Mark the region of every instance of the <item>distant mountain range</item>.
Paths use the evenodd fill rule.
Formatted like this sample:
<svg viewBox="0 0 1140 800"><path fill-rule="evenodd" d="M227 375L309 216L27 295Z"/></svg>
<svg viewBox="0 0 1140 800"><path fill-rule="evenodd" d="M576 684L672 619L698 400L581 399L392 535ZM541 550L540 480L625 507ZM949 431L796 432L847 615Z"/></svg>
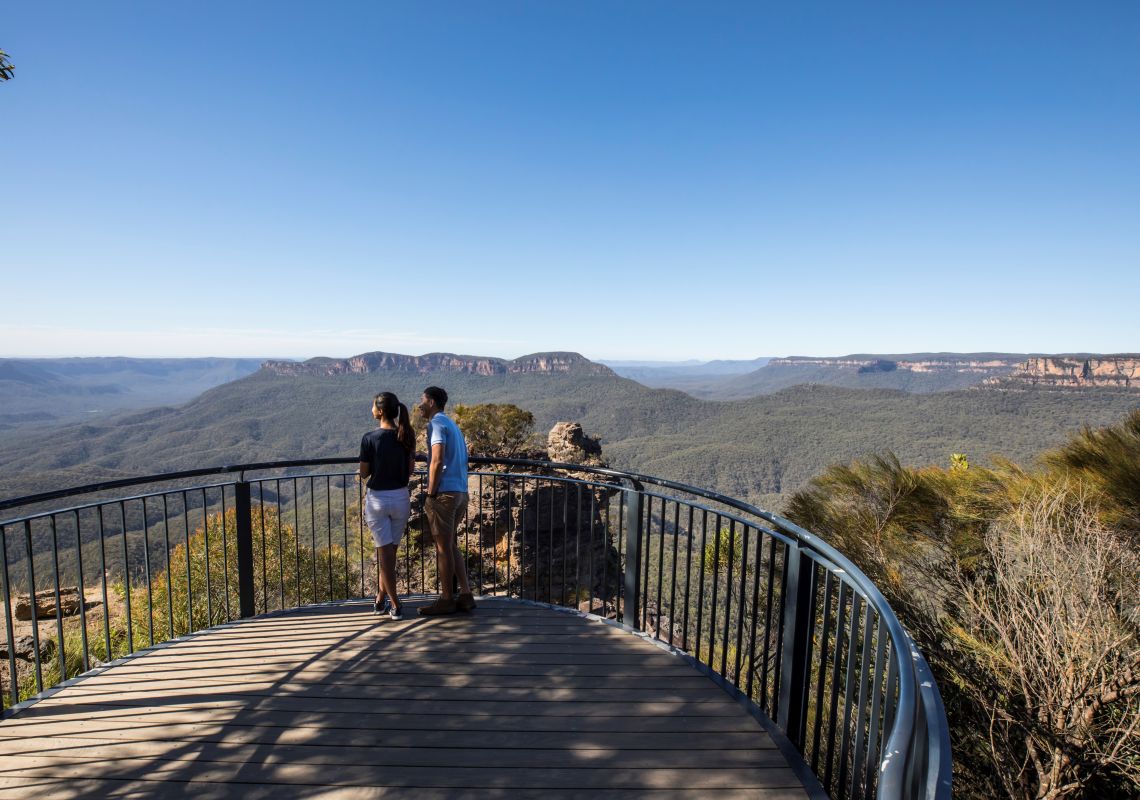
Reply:
<svg viewBox="0 0 1140 800"><path fill-rule="evenodd" d="M425 386L434 383L449 389L453 403L511 402L535 413L537 432L544 434L556 421L578 421L601 438L607 459L619 466L706 486L771 507L830 463L891 449L909 464L945 463L951 453L962 452L978 463L993 453L1024 461L1083 426L1112 424L1140 403L1140 393L1130 389L1094 387L1083 391L1019 384L921 394L805 384L741 400L709 402L675 390L649 388L572 353L543 353L512 360L441 354L420 357L373 353L342 360L315 359L305 362L268 362L257 372L217 386L181 406L102 416L45 430L8 431L0 435L0 496L15 496L51 487L161 471L255 461L355 455L360 436L374 425L369 406L374 393L388 389L413 402ZM859 375L858 368L778 363L777 368L841 369ZM863 375L912 371L897 368Z"/></svg>
<svg viewBox="0 0 1140 800"><path fill-rule="evenodd" d="M651 386L679 389L702 399L733 400L773 393L796 385L817 384L862 389L889 389L914 393L954 391L980 385L1079 387L1140 388L1140 356L1133 354L1104 355L1082 354L1048 356L1002 353L916 353L912 354L859 354L830 358L796 356L767 359L759 368L742 373L724 372L698 372L693 369L635 368L615 369L621 374Z"/></svg>
<svg viewBox="0 0 1140 800"><path fill-rule="evenodd" d="M0 359L0 431L20 427L49 425L111 412L187 402L208 389L256 373L262 362L258 359L199 358L177 359L107 358Z"/></svg>
<svg viewBox="0 0 1140 800"><path fill-rule="evenodd" d="M748 360L717 360L706 362L624 362L602 361L617 374L654 388L675 388L701 397L709 387L713 387L728 379L758 370L770 361L767 357Z"/></svg>

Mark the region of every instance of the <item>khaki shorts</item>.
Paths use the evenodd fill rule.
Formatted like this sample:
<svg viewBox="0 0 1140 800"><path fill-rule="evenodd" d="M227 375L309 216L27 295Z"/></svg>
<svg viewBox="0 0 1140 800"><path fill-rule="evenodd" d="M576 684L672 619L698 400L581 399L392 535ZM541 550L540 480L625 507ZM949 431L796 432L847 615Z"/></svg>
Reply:
<svg viewBox="0 0 1140 800"><path fill-rule="evenodd" d="M469 495L465 492L440 492L434 497L427 497L425 504L425 513L430 531L434 539L438 540L442 537L448 537L452 539L456 538L458 523L466 511Z"/></svg>

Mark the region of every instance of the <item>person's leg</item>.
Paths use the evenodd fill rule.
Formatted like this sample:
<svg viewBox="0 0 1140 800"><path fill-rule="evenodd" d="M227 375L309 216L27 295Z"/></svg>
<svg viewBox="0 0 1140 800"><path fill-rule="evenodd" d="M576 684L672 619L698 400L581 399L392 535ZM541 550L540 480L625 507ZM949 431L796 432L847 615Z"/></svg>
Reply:
<svg viewBox="0 0 1140 800"><path fill-rule="evenodd" d="M380 575L380 549L384 534L389 522L384 513L378 494L371 490L367 490L365 500L365 522L374 540L377 569L377 582L376 609L379 610L385 598L385 594Z"/></svg>
<svg viewBox="0 0 1140 800"><path fill-rule="evenodd" d="M429 496L425 505L426 516L436 550L441 596L445 599L451 599L453 595L452 588L455 557L454 552L455 546L453 530L449 536L448 508L446 495L440 494L433 498Z"/></svg>
<svg viewBox="0 0 1140 800"><path fill-rule="evenodd" d="M449 540L452 544L454 573L458 581L460 594L471 594L471 590L465 562L465 556L458 544L457 538L458 532L458 524L466 509L468 496L466 493L456 493L454 497L453 513L451 519Z"/></svg>
<svg viewBox="0 0 1140 800"><path fill-rule="evenodd" d="M400 609L396 584L396 544L388 544L378 549L379 567L383 590L391 601L394 608Z"/></svg>
<svg viewBox="0 0 1140 800"><path fill-rule="evenodd" d="M378 545L375 548L375 557L377 572L377 589L376 602L377 606L381 606L386 596L386 587L384 583L382 571L382 558L381 560L382 547Z"/></svg>

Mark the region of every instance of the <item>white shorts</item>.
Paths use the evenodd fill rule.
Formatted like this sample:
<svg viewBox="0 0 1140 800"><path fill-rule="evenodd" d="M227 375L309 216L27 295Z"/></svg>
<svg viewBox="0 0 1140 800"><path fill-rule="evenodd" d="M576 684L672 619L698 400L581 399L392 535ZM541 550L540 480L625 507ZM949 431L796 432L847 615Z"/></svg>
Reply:
<svg viewBox="0 0 1140 800"><path fill-rule="evenodd" d="M367 490L365 498L365 521L371 533L376 546L398 545L404 533L410 514L410 496L407 487L393 490Z"/></svg>

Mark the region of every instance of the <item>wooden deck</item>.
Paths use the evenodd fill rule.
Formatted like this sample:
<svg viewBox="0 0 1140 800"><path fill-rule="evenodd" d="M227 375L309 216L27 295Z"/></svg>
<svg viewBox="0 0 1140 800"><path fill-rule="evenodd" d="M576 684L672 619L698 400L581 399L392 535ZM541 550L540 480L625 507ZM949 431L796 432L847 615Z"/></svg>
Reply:
<svg viewBox="0 0 1140 800"><path fill-rule="evenodd" d="M510 601L488 599L472 614L438 618L407 617L402 623L376 617L363 601L316 607L247 620L151 650L82 679L0 723L0 797L386 798L390 797L679 798L753 797L768 800L803 800L808 794L762 726L712 681L672 654L616 627L570 614Z"/></svg>

